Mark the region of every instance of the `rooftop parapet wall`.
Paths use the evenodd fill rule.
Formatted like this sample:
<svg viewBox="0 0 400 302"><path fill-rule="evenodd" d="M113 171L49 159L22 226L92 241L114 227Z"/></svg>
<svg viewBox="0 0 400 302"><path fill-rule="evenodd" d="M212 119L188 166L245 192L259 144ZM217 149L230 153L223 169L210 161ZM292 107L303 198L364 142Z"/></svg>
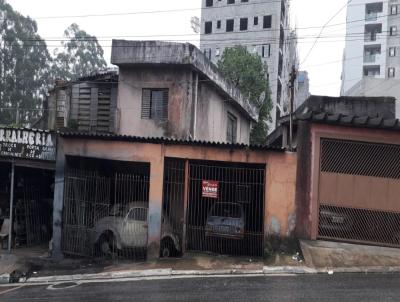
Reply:
<svg viewBox="0 0 400 302"><path fill-rule="evenodd" d="M137 41L113 40L111 63L121 67L125 65L180 65L187 66L198 72L209 81L211 85L215 86L228 100L234 102L237 108L243 112L248 118L254 121L258 121L258 113L256 108L250 104L250 103L232 83L226 79L214 64L206 58L202 52L192 44L186 43L163 42L157 41Z"/></svg>
<svg viewBox="0 0 400 302"><path fill-rule="evenodd" d="M396 108L396 101L394 97L356 97L344 96L340 97L318 96L310 96L296 111L296 113L301 114L308 112L323 112L329 114L336 114L358 116L379 117L385 119L391 119L395 118Z"/></svg>

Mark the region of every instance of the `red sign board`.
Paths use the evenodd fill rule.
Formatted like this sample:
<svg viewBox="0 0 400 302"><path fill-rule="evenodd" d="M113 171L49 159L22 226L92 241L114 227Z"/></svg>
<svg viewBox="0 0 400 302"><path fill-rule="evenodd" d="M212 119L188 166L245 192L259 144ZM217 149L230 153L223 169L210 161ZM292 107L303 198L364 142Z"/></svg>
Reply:
<svg viewBox="0 0 400 302"><path fill-rule="evenodd" d="M214 198L217 199L218 197L219 186L219 182L217 181L203 180L202 183L202 197L210 198Z"/></svg>

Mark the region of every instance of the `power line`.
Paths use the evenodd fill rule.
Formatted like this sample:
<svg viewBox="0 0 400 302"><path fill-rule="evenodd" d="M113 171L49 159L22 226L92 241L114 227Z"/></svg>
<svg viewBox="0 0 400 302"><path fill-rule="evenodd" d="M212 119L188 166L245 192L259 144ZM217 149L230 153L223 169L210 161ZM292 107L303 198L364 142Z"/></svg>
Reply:
<svg viewBox="0 0 400 302"><path fill-rule="evenodd" d="M338 12L337 12L323 25L319 34L315 40L309 51L300 65L304 64L307 60L310 55L318 42L319 37L321 36L326 26L328 26L330 22L346 8L352 1L353 0L349 0L344 6L340 8Z"/></svg>
<svg viewBox="0 0 400 302"><path fill-rule="evenodd" d="M215 7L207 7L185 8L165 10L155 10L132 12L110 13L93 14L75 15L44 16L32 17L30 18L35 19L52 19L75 18L100 17L118 16L131 15L140 15L166 13L182 12L187 11L200 10L204 11L205 10L222 8L227 7L249 6L258 5L264 5L270 3L282 3L278 0L276 1L269 1L245 3L232 4L213 6ZM357 22L365 21L365 18L362 19L354 20L346 22L323 26L326 27L333 27L346 24ZM295 29L301 30L308 29L317 29L322 27L320 26L312 26L308 27L299 27ZM377 18L383 18L391 15L392 14L387 15L377 16ZM350 6L362 6L366 4L353 4ZM291 30L291 28L286 28L283 30ZM1 18L0 18L0 20L6 20ZM385 3L389 3L386 0Z"/></svg>
<svg viewBox="0 0 400 302"><path fill-rule="evenodd" d="M216 9L226 7L250 6L257 5L263 5L271 3L281 3L281 0L273 0L271 1L266 1L246 3L229 4L225 5L221 5L210 7L182 8L178 9L160 10L154 10L144 11L132 12L110 13L93 14L75 15L71 15L49 16L45 16L31 17L34 19L54 19L77 18L100 17L120 16L131 15L161 14L160 13L184 12L188 11L203 10Z"/></svg>
<svg viewBox="0 0 400 302"><path fill-rule="evenodd" d="M281 43L278 39L270 39L260 40L262 39L244 41L241 39L234 40L230 39L226 39L224 40L218 40L210 41L207 43L203 43L203 46L215 46L216 44L222 46L229 46L236 45L232 41L237 43L237 45L258 46L270 44L271 45L285 44L291 41L296 41L297 44L304 44L315 43L312 41L307 41L306 39L298 41L295 39L287 39ZM21 45L17 43L19 41L15 41L16 45L24 48L29 47L46 47L55 48L63 46L61 43L56 45L52 44L23 44ZM330 43L360 41L364 41L364 38L359 39L340 39L332 40L326 39L318 42L321 43ZM130 45L126 46L122 45L101 45L102 48L113 48L111 47L120 48L140 48L143 46L135 45ZM162 42L170 42L183 43L198 42L198 40L190 39L185 39L181 40L175 39L169 40L156 40ZM145 46L151 48L158 48L171 47L168 45L161 45L157 46ZM139 39L134 41L140 41ZM110 42L113 40L109 40Z"/></svg>
<svg viewBox="0 0 400 302"><path fill-rule="evenodd" d="M340 60L330 61L322 63L312 65L308 65L302 67L304 68L309 67L315 67L329 65L331 64L344 62L353 60L366 57L364 56L366 55L359 55L361 56L357 56L348 58L344 58ZM388 54L390 50L390 48L386 48L386 49L380 51L382 52L376 55L379 55Z"/></svg>
<svg viewBox="0 0 400 302"><path fill-rule="evenodd" d="M58 42L68 42L72 40L75 42L83 42L106 41L110 41L111 39L132 38L148 38L171 37L175 37L198 36L198 34L160 34L154 35L150 34L148 35L132 35L110 36L105 36L77 37L68 38L66 37L48 37L36 38L18 39L18 41L27 42L45 41ZM284 38L289 40L310 39L317 37L316 35L306 35L300 36L296 35L296 36ZM365 35L365 32L360 32L356 33L347 34L346 36L355 37L359 36L362 37ZM343 35L338 34L334 35L319 36L321 38L336 38L343 37ZM251 30L247 31L238 33L244 35L247 33L256 32L265 32L260 30L256 30L252 31ZM224 32L219 32L212 35L224 35L229 34ZM229 40L241 40L244 38L229 38ZM212 39L206 39L205 41L220 41L220 39L216 40ZM7 39L2 41L13 42L13 40ZM382 31L379 33L390 33L390 31ZM277 38L271 38L274 39L279 39Z"/></svg>

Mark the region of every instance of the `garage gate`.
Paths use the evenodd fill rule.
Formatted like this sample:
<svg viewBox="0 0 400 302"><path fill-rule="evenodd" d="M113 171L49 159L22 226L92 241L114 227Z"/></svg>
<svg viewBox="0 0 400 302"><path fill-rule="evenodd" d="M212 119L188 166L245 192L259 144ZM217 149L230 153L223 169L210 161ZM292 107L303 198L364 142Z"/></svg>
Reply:
<svg viewBox="0 0 400 302"><path fill-rule="evenodd" d="M264 242L264 191L265 167L257 165L244 165L231 163L201 162L194 161L189 163L189 179L187 219L187 236L186 249L190 251L213 252L211 253L245 256L262 257Z"/></svg>
<svg viewBox="0 0 400 302"><path fill-rule="evenodd" d="M400 145L395 145L331 139L321 139L318 201L319 207L318 238L322 239L400 247Z"/></svg>
<svg viewBox="0 0 400 302"><path fill-rule="evenodd" d="M127 164L125 170L113 169L113 163L103 161L97 165L105 170L68 168L65 177L62 240L62 250L64 254L69 255L87 257L142 260L146 257L147 245L148 223L149 177L149 173L147 168L136 171ZM92 164L96 162L92 160Z"/></svg>

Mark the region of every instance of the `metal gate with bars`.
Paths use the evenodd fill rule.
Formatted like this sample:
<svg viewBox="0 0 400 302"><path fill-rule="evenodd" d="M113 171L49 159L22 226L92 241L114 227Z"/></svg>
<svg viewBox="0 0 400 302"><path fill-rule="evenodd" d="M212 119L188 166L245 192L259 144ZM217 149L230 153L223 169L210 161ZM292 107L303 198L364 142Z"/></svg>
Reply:
<svg viewBox="0 0 400 302"><path fill-rule="evenodd" d="M321 139L318 201L319 207L318 238L323 239L365 243L392 246L400 246L400 204L399 200L400 192L400 146L398 145L372 143L332 139Z"/></svg>
<svg viewBox="0 0 400 302"><path fill-rule="evenodd" d="M113 177L100 176L98 172L77 170L69 170L65 176L65 185L63 217L62 248L64 254L88 257L110 257L114 259L142 259L146 257L147 245L148 221L149 179L148 175L121 174L115 173Z"/></svg>
<svg viewBox="0 0 400 302"><path fill-rule="evenodd" d="M217 163L189 162L189 181L187 218L187 235L186 249L192 251L199 251L233 255L262 257L264 244L264 189L265 167L250 165L243 165L228 163Z"/></svg>
<svg viewBox="0 0 400 302"><path fill-rule="evenodd" d="M51 226L52 203L49 200L44 199L40 184L28 180L24 182L23 186L16 190L14 209L14 221L13 221L15 236L15 242L16 246L20 246L31 247L39 244L46 243L50 240L52 227Z"/></svg>
<svg viewBox="0 0 400 302"><path fill-rule="evenodd" d="M160 256L164 257L173 256L178 256L182 254L183 248L182 244L183 240L184 224L184 211L185 177L185 160L166 158L164 165L164 176L163 197L162 226L161 245Z"/></svg>

